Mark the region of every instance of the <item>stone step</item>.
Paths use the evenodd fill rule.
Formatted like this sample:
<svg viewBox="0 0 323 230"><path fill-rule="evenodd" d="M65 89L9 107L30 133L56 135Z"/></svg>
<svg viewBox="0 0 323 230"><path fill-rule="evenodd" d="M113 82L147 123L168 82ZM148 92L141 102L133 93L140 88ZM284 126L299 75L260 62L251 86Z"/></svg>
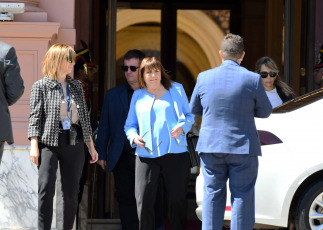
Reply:
<svg viewBox="0 0 323 230"><path fill-rule="evenodd" d="M121 226L120 219L89 219L87 222L87 230L100 230L104 229L115 230L122 230Z"/></svg>

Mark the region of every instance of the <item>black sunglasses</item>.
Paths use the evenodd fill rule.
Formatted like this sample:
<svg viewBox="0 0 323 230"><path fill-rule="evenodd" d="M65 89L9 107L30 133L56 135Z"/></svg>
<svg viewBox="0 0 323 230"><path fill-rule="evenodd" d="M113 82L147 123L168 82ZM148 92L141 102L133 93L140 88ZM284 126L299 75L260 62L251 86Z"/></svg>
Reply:
<svg viewBox="0 0 323 230"><path fill-rule="evenodd" d="M67 56L66 59L69 63L75 62L75 60L74 60L69 56Z"/></svg>
<svg viewBox="0 0 323 230"><path fill-rule="evenodd" d="M162 142L162 140L156 147L156 148L152 150L149 148L145 146L146 147L144 147L147 152L150 153L154 152L159 146ZM152 130L149 130L143 134L142 138L149 132Z"/></svg>
<svg viewBox="0 0 323 230"><path fill-rule="evenodd" d="M132 66L124 66L124 65L121 67L124 72L127 72L130 67L130 69L133 73L134 72L140 67Z"/></svg>
<svg viewBox="0 0 323 230"><path fill-rule="evenodd" d="M262 78L267 78L268 74L270 77L276 77L277 75L277 73L275 72L270 71L269 73L267 72L262 72L258 73L260 74Z"/></svg>

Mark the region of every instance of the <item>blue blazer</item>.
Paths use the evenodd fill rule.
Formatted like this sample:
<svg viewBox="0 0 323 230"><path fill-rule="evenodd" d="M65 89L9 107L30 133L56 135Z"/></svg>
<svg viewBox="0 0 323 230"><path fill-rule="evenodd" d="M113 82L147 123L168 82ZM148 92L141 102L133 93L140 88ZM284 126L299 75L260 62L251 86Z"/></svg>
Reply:
<svg viewBox="0 0 323 230"><path fill-rule="evenodd" d="M108 171L112 171L114 168L122 153L125 141L127 141L125 133L123 128L127 117L128 111L128 92L127 83L107 91L105 97L104 104L101 111L100 120L98 130L98 134L96 144L96 149L99 156L99 160L107 160L107 165Z"/></svg>
<svg viewBox="0 0 323 230"><path fill-rule="evenodd" d="M261 79L259 75L240 66L237 62L230 60L225 60L219 67L205 71L199 74L191 99L190 105L191 111L194 114L203 116L198 142L196 150L199 152L210 153L248 154L252 156L256 156L261 155L261 150L259 138L255 124L254 117L266 118L271 114L272 108L264 89Z"/></svg>
<svg viewBox="0 0 323 230"><path fill-rule="evenodd" d="M132 98L127 120L124 128L128 139L134 148L136 146L133 142L134 138L138 136L143 136L147 131L151 129L150 114L153 104L154 100L155 99L148 94L146 89L140 89L135 91ZM177 115L178 119L178 124L180 124L183 129L184 133L186 133L190 130L192 125L194 121L194 116L190 112L188 100L182 85L180 83L172 82L172 86L169 90L173 101L175 111ZM187 146L186 137L185 135L181 135L175 139L178 145ZM146 142L145 146L152 149L151 132L148 132L144 138ZM146 156L147 154L146 150L141 147L136 147L136 154L140 156ZM176 146L170 145L168 153L173 153ZM174 127L169 127L169 133L171 132L170 130Z"/></svg>

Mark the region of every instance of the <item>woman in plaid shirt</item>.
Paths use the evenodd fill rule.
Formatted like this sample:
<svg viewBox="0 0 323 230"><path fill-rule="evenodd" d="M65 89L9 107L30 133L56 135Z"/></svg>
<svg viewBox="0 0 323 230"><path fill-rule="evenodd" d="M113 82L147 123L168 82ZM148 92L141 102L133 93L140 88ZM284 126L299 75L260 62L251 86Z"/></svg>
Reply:
<svg viewBox="0 0 323 230"><path fill-rule="evenodd" d="M72 229L77 207L77 200L79 181L81 175L84 162L83 150L85 141L92 158L90 163L96 162L98 158L91 136L91 130L90 121L81 83L68 76L72 71L75 63L75 51L69 46L62 44L55 44L47 51L42 64L42 71L45 77L34 83L31 91L30 106L30 112L28 132L28 137L31 141L30 160L38 166L39 173L38 182L38 229L42 230L46 230L51 228L53 209L53 199L55 192L56 173L59 164L60 169L64 207L64 229Z"/></svg>

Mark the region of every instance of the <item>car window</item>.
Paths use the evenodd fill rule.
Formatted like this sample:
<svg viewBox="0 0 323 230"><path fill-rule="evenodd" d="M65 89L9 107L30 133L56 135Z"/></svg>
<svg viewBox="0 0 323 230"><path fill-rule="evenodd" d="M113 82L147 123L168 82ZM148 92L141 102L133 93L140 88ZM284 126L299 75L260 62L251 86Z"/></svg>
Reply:
<svg viewBox="0 0 323 230"><path fill-rule="evenodd" d="M273 109L273 113L280 113L289 112L300 108L304 106L312 103L323 98L323 89L319 89L303 95L299 97L293 99L283 104L278 106Z"/></svg>
<svg viewBox="0 0 323 230"><path fill-rule="evenodd" d="M262 146L263 145L270 145L274 144L283 143L278 137L270 132L262 130L258 130L258 135Z"/></svg>

